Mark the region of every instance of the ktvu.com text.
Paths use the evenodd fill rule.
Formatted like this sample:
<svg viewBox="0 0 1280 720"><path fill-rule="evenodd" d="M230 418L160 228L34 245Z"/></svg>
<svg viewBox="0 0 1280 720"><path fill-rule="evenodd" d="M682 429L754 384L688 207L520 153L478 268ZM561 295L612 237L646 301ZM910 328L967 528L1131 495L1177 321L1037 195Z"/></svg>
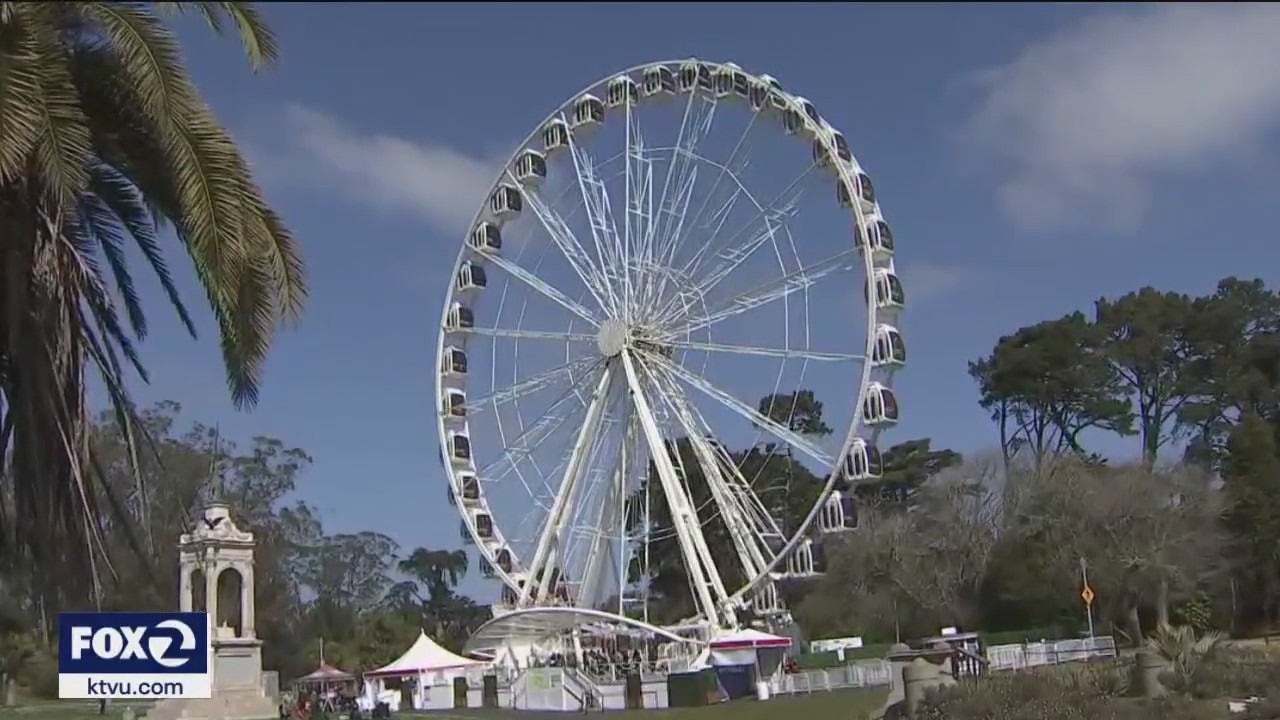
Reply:
<svg viewBox="0 0 1280 720"><path fill-rule="evenodd" d="M212 697L212 651L207 613L184 612L180 613L62 613L59 617L59 697L66 699L191 699Z"/></svg>

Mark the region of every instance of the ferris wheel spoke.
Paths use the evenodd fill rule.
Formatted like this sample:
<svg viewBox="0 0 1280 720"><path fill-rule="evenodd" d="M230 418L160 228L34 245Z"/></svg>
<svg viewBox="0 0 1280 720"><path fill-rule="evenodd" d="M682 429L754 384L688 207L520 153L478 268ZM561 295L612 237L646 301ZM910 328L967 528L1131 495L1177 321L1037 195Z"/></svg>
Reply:
<svg viewBox="0 0 1280 720"><path fill-rule="evenodd" d="M703 158L704 162L718 169L716 176L700 205L688 223L688 230L711 230L709 237L713 239L720 237L720 233L738 199L742 197L744 189L737 177L748 166L749 152L742 153L747 139L754 127L759 114L753 114L736 141L728 159L723 163L716 163ZM701 221L726 175L734 180L734 192L712 214L706 221ZM664 265L673 267L678 253L678 240L685 222L682 216L680 225L663 257ZM663 298L670 278L670 273L662 273L652 298ZM711 243L702 244L696 253L702 253Z"/></svg>
<svg viewBox="0 0 1280 720"><path fill-rule="evenodd" d="M699 221L710 204L726 175L733 177L745 170L748 165L749 157L749 151L740 155L746 145L746 140L754 127L759 114L753 114L751 118L747 123L730 153L728 160L722 164L718 164L719 172L698 209L693 216L691 227L699 227ZM725 211L726 205L732 205L732 198L738 197L741 185L735 181L735 191L730 201L720 207L703 227L707 227L721 213ZM674 261L674 254L669 258Z"/></svg>
<svg viewBox="0 0 1280 720"><path fill-rule="evenodd" d="M700 98L700 102L689 123L684 126L673 150L668 175L659 204L659 217L660 225L654 239L654 256L660 264L664 262L679 237L679 230L687 214L690 193L696 182L696 162L699 157L696 151L699 141L708 135L713 123L716 106L715 100Z"/></svg>
<svg viewBox="0 0 1280 720"><path fill-rule="evenodd" d="M673 221L678 228L683 222L694 180L688 173L697 171L691 161L697 157L696 149L700 140L708 133L714 118L715 102L693 92L686 103L675 145L671 150L667 171L657 203L657 213L646 234L642 264L647 268L664 267L663 259L667 256L667 243L674 245L678 238L672 231ZM646 277L640 300L646 307L656 301L657 283L662 276Z"/></svg>
<svg viewBox="0 0 1280 720"><path fill-rule="evenodd" d="M585 214L596 252L596 265L599 269L599 276L611 304L607 306L616 313L621 306L615 283L622 278L612 274L625 269L617 254L618 234L608 202L609 194L602 180L596 176L595 169L588 154L581 150L572 133L567 133L567 138L576 180L582 201L582 208Z"/></svg>
<svg viewBox="0 0 1280 720"><path fill-rule="evenodd" d="M764 206L757 204L757 213L737 231L727 237L723 243L716 242L728 213L728 208L712 236L712 241L702 246L680 271L684 275L697 278L693 295L706 297L721 282L755 254L757 250L767 242L775 241L776 233L780 230L785 231L786 220L795 214L795 209L801 193L798 187L818 165L814 163L810 165ZM678 295L666 300L662 315L668 320L673 309L678 312L681 304ZM710 256L718 260L714 266L707 268L702 267ZM758 228L753 234L747 235L754 226ZM713 247L717 248L714 253L710 252Z"/></svg>
<svg viewBox="0 0 1280 720"><path fill-rule="evenodd" d="M526 604L531 599L544 600L554 579L555 557L561 549L567 524L572 515L572 500L587 469L586 464L606 407L611 382L616 374L609 363L605 363L588 405L583 423L580 429L553 503L545 523L532 559L528 567L531 579L520 592L520 605Z"/></svg>
<svg viewBox="0 0 1280 720"><path fill-rule="evenodd" d="M600 320L592 313L584 307L537 276L509 259L495 254L486 255L486 260L503 270L513 277L520 280L533 289L585 321L592 327L600 326Z"/></svg>
<svg viewBox="0 0 1280 720"><path fill-rule="evenodd" d="M577 387L570 387L555 400L539 418L525 428L512 441L503 443L506 445L500 458L480 469L477 474L482 481L496 482L504 478L518 464L516 458L530 454L553 433L561 427L569 418L569 414L559 415L555 414L559 408L572 400L578 400ZM591 378L602 369L603 363L599 363L593 368L589 368L586 374L587 378ZM507 471L495 476L496 469L507 465Z"/></svg>
<svg viewBox="0 0 1280 720"><path fill-rule="evenodd" d="M594 357L585 357L563 364L490 393L467 401L466 406L468 414L484 412L490 407L496 409L503 404L540 391L552 385L565 376L570 376L577 370L588 370L593 365L599 364L600 360Z"/></svg>
<svg viewBox="0 0 1280 720"><path fill-rule="evenodd" d="M767 566L758 537L753 531L747 510L741 503L742 499L739 488L735 487L732 479L737 473L736 465L692 405L686 400L676 384L669 378L657 382L663 399L673 411L694 451L695 457L719 514L733 544L741 567L747 577L754 577L762 573ZM657 372L655 378L666 373Z"/></svg>
<svg viewBox="0 0 1280 720"><path fill-rule="evenodd" d="M835 459L800 435L759 412L734 396L673 362L658 354L651 353L646 357L682 380L746 419L753 424L766 430L778 438L823 464L827 468L834 467Z"/></svg>
<svg viewBox="0 0 1280 720"><path fill-rule="evenodd" d="M607 260L602 260L606 265L597 265L579 242L565 220L531 188L525 187L523 193L540 224L567 261L572 269L594 298L602 309L607 310L616 306L616 299L608 283L607 270ZM589 215L588 222L594 225L589 202L580 207Z"/></svg>
<svg viewBox="0 0 1280 720"><path fill-rule="evenodd" d="M568 332L497 328L479 327L468 328L468 332L486 336L517 339L528 339L555 340L565 342L592 343L596 342L596 335L592 334L572 333Z"/></svg>
<svg viewBox="0 0 1280 720"><path fill-rule="evenodd" d="M865 359L865 355L816 351L807 349L798 349L763 347L730 344L675 340L665 343L676 349L760 356L833 362L860 361Z"/></svg>
<svg viewBox="0 0 1280 720"><path fill-rule="evenodd" d="M858 253L856 249L848 249L828 258L798 269L770 282L732 298L718 308L684 326L673 331L670 335L677 336L696 331L753 309L787 297L797 291L809 288L822 278L833 273L851 269Z"/></svg>
<svg viewBox="0 0 1280 720"><path fill-rule="evenodd" d="M733 492L733 496L752 524L761 534L770 533L779 533L777 522L753 490L753 482L747 480L742 474L738 465L723 445L716 443L713 449L717 451L716 456L723 464L725 472L724 480ZM705 418L693 403L687 401L679 389L678 384L668 371L659 368L657 372L664 373L666 386L671 389L673 396L681 398L692 419L702 429L698 434L705 437L714 437L714 433Z"/></svg>

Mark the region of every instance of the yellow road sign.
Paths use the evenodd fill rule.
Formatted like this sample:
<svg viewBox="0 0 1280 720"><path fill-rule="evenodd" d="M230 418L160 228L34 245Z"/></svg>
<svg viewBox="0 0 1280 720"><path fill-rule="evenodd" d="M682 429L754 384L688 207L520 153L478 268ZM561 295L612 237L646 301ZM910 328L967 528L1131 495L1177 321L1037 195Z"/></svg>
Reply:
<svg viewBox="0 0 1280 720"><path fill-rule="evenodd" d="M1087 606L1091 606L1093 601L1095 598L1095 592L1087 585L1081 590L1081 598Z"/></svg>

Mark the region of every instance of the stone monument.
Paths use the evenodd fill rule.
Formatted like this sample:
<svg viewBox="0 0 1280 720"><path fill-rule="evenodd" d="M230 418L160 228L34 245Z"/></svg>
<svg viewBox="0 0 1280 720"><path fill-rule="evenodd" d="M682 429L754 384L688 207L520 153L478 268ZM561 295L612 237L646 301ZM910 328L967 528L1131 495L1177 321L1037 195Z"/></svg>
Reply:
<svg viewBox="0 0 1280 720"><path fill-rule="evenodd" d="M261 643L255 634L253 534L236 527L226 503L215 500L207 504L193 531L182 535L179 543L180 585L179 607L183 611L206 611L210 619L213 650L212 678L212 697L208 699L173 699L160 702L147 715L148 720L267 720L279 717L278 709L263 691Z"/></svg>

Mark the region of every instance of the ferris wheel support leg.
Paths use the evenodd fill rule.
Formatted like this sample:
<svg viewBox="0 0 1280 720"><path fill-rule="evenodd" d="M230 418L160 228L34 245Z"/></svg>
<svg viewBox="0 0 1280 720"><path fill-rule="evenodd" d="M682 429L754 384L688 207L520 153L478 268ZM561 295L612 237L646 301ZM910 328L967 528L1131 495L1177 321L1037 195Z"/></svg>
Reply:
<svg viewBox="0 0 1280 720"><path fill-rule="evenodd" d="M743 509L723 476L723 468L716 460L715 452L690 423L683 423L690 433L689 438L695 448L695 452L714 501L729 534L747 578L752 578L762 573L768 565L753 538L749 524L743 518Z"/></svg>
<svg viewBox="0 0 1280 720"><path fill-rule="evenodd" d="M746 578L753 578L761 574L768 565L753 538L749 524L743 518L743 508L724 476L724 467L720 464L716 450L706 438L710 435L710 429L704 424L699 428L700 420L696 411L685 398L669 374L659 369L654 378L664 385L663 392L664 398L674 411L691 445L713 500L728 531Z"/></svg>
<svg viewBox="0 0 1280 720"><path fill-rule="evenodd" d="M611 383L616 374L612 364L606 363L589 404L585 418L566 467L564 478L558 490L529 568L530 580L519 592L519 605L523 606L533 596L540 600L545 597L554 573L554 562L549 562L559 545L568 519L571 500L584 473L587 457L598 430Z"/></svg>
<svg viewBox="0 0 1280 720"><path fill-rule="evenodd" d="M705 617L722 627L737 627L737 618L723 593L716 599L712 594L712 578L718 578L718 573L709 551L699 532L696 511L677 476L668 450L639 380L630 350L624 350L621 357L632 400L664 493L671 511L672 518L683 560L692 575L695 599Z"/></svg>
<svg viewBox="0 0 1280 720"><path fill-rule="evenodd" d="M620 501L625 498L626 488L625 465L624 461L626 444L629 440L631 433L624 430L623 441L623 449L619 456L619 460L611 475L611 484L608 496L602 504L597 522L598 531L592 539L587 562L587 571L583 578L577 605L595 608L596 603L605 599L601 595L599 586L601 574L612 559L612 539L608 534L610 529L622 527L620 534L625 533L624 518L621 512ZM628 416L625 427L631 424Z"/></svg>

